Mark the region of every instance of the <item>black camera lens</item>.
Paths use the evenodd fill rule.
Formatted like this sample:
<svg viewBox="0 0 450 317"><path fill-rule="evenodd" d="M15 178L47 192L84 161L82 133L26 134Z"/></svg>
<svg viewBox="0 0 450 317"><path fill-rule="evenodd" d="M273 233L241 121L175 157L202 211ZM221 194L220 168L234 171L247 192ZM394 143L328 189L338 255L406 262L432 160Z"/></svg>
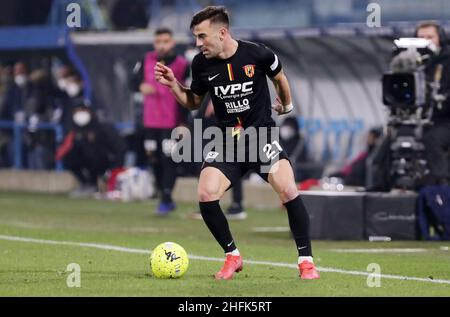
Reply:
<svg viewBox="0 0 450 317"><path fill-rule="evenodd" d="M415 103L415 82L413 74L388 74L383 76L383 101L385 105L408 106L413 106Z"/></svg>

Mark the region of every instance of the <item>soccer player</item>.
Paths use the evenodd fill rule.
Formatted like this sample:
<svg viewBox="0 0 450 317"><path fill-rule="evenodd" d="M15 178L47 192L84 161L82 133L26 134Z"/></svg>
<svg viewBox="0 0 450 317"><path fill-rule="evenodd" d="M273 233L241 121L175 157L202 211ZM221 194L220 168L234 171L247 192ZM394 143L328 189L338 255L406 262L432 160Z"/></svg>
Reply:
<svg viewBox="0 0 450 317"><path fill-rule="evenodd" d="M229 142L230 133L233 144L232 148L239 148L244 142L244 150L257 144L257 151L267 155L267 161L260 155L256 161L247 160L252 154L250 150L245 153L246 161L223 160L227 153L217 148L208 154L203 164L198 186L199 205L202 216L207 226L226 254L225 264L215 276L216 279L232 279L234 273L243 270L243 261L229 228L228 223L218 202L225 192L244 174L250 170L257 172L264 180L268 181L279 196L287 210L290 227L298 249L298 265L301 279L318 279L319 275L314 265L309 234L309 217L297 189L292 168L285 152L276 140L277 136L271 133L275 124L271 116L272 108L280 115L288 113L293 109L289 84L278 57L264 45L235 39L230 35L228 11L223 7L209 6L195 14L191 23L191 29L196 39L196 45L201 51L192 62L192 82L190 88L184 86L177 81L171 69L159 62L155 67L155 77L160 83L169 87L181 105L191 110L198 109L206 93L210 92L218 122L218 126L225 132L224 143ZM277 102L272 106L266 76L270 78L278 95ZM249 139L239 137L247 134L246 131L257 128L257 136L249 134ZM267 141L261 143L261 134L265 134Z"/></svg>

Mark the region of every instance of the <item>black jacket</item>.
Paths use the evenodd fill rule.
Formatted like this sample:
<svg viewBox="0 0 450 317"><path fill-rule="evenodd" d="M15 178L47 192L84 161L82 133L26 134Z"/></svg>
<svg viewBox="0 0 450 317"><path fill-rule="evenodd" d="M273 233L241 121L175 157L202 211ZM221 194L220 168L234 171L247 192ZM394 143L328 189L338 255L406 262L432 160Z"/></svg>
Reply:
<svg viewBox="0 0 450 317"><path fill-rule="evenodd" d="M432 120L435 123L450 122L450 49L448 45L446 45L437 56L433 58L427 66L426 71L427 78L428 82L432 82L434 80L434 76L436 69L437 65L442 65L443 67L441 82L440 81L441 86L440 93L446 95L447 95L447 100L442 103L442 108L440 109L436 106L434 106Z"/></svg>
<svg viewBox="0 0 450 317"><path fill-rule="evenodd" d="M101 159L106 159L109 165L109 168L123 167L126 148L125 143L115 128L112 124L104 123L99 122L95 117L94 119L90 124L82 128L76 126L73 130L75 134L74 141L75 147L82 151L85 158L95 160Z"/></svg>

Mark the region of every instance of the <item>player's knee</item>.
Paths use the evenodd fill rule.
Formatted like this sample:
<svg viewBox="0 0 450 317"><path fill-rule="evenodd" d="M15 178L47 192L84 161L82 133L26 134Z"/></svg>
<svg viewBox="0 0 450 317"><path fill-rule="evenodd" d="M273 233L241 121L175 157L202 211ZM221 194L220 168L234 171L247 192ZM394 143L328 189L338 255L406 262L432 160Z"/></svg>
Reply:
<svg viewBox="0 0 450 317"><path fill-rule="evenodd" d="M290 201L296 198L299 194L298 190L295 184L291 185L290 185L283 187L279 193L280 198L283 203L289 202Z"/></svg>
<svg viewBox="0 0 450 317"><path fill-rule="evenodd" d="M219 199L219 195L218 190L215 190L211 188L203 187L199 187L198 190L198 200L201 202L205 202L214 201Z"/></svg>

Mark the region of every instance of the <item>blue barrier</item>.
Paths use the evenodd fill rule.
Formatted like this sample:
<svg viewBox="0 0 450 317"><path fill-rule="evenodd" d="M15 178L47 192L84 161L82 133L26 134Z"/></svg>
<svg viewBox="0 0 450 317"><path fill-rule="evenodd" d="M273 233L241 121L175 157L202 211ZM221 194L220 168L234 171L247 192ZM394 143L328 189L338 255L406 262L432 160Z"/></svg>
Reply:
<svg viewBox="0 0 450 317"><path fill-rule="evenodd" d="M14 158L13 165L15 169L23 169L22 142L23 136L22 138L23 130L30 128L28 124L22 123L18 123L10 121L6 121L0 120L0 129L5 129L13 131L13 150ZM60 124L46 123L39 123L32 129L37 130L50 130L54 131L55 135L55 139L57 147L63 142L64 136L63 128ZM129 130L134 130L135 126L132 122L120 122L114 124L115 128L120 131ZM64 169L62 161L59 160L55 162L57 172L58 171L62 171Z"/></svg>
<svg viewBox="0 0 450 317"><path fill-rule="evenodd" d="M324 146L322 154L322 161L326 162L330 160L334 161L338 160L342 158L346 160L350 159L352 154L355 137L358 133L362 131L364 127L364 122L360 119L352 119L348 120L344 119L340 119L336 120L332 120L328 121L324 130L325 135L324 142ZM344 136L344 134L348 134L348 138L347 145L343 156L342 153L344 148L341 143ZM331 147L329 143L331 136L334 146Z"/></svg>
<svg viewBox="0 0 450 317"><path fill-rule="evenodd" d="M125 130L130 131L134 131L135 129L136 128L134 123L130 122L118 122L114 124L115 128L120 131L124 131Z"/></svg>
<svg viewBox="0 0 450 317"><path fill-rule="evenodd" d="M348 144L345 157L350 158L353 152L353 147L355 139L355 136L359 133L364 130L364 124L363 120L359 119L354 119L356 120L351 120L350 119L348 128L350 133Z"/></svg>
<svg viewBox="0 0 450 317"><path fill-rule="evenodd" d="M13 165L15 169L23 169L22 144L22 131L30 127L26 124L22 123L17 123L9 121L0 121L0 129L7 129L12 130L13 134L14 163ZM58 124L44 123L39 123L33 128L36 130L51 130L55 132L55 136L56 144L59 145L63 140L63 130L62 126ZM61 161L56 161L56 171L63 171L63 165Z"/></svg>
<svg viewBox="0 0 450 317"><path fill-rule="evenodd" d="M342 154L342 150L344 153L343 158L347 160L351 158L353 151L355 136L364 129L364 123L362 119L340 119L323 122L318 119L307 119L300 117L298 119L300 130L306 134L306 148L311 149L311 144L316 136L320 133L324 133L324 141L321 155L321 159L324 163L330 160L337 160ZM348 135L348 141L345 150L341 145L341 141L344 135ZM330 146L330 139L331 138L334 146Z"/></svg>

